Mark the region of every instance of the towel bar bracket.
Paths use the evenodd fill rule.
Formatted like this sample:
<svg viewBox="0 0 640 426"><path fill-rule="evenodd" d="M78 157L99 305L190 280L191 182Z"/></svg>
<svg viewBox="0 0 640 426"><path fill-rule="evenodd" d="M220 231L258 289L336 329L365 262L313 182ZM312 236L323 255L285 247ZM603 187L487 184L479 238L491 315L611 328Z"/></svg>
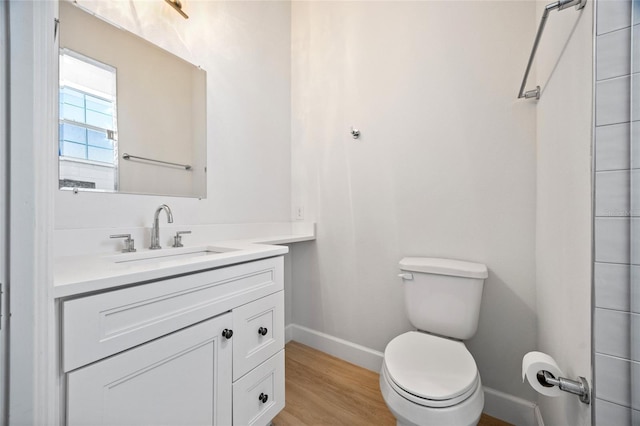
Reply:
<svg viewBox="0 0 640 426"><path fill-rule="evenodd" d="M536 86L536 89L530 90L525 92L523 97L526 99L529 99L534 98L537 100L541 99L540 98L540 86Z"/></svg>

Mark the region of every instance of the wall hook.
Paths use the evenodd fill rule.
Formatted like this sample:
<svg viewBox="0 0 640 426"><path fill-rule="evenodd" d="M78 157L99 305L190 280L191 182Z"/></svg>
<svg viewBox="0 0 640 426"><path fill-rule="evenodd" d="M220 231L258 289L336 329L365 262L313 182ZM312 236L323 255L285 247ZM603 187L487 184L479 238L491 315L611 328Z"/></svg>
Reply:
<svg viewBox="0 0 640 426"><path fill-rule="evenodd" d="M350 132L354 140L355 139L359 139L360 135L360 131L359 130L352 127L351 128L351 132Z"/></svg>

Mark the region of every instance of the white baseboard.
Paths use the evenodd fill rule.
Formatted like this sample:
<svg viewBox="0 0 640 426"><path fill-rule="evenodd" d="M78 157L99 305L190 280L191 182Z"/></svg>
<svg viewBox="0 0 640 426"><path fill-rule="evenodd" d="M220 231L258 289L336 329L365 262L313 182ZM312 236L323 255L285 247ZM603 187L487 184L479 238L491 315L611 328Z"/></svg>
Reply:
<svg viewBox="0 0 640 426"><path fill-rule="evenodd" d="M295 324L290 324L285 327L285 342L296 341L351 363L375 372L379 372L383 362L383 353L342 339ZM513 424L521 426L545 426L539 409L536 403L489 388L483 387L485 398L484 412L489 415Z"/></svg>
<svg viewBox="0 0 640 426"><path fill-rule="evenodd" d="M483 412L491 416L515 425L532 426L544 426L538 406L533 402L484 386L485 402Z"/></svg>
<svg viewBox="0 0 640 426"><path fill-rule="evenodd" d="M535 409L535 413L536 425L539 426L544 426L544 423L542 415L540 409L538 405L536 405Z"/></svg>
<svg viewBox="0 0 640 426"><path fill-rule="evenodd" d="M286 326L285 327L285 344L288 343L293 340L293 326L294 325L290 324Z"/></svg>
<svg viewBox="0 0 640 426"><path fill-rule="evenodd" d="M383 353L336 337L301 326L292 324L286 327L291 329L291 339L361 367L378 373L382 365ZM287 330L284 335L287 336Z"/></svg>

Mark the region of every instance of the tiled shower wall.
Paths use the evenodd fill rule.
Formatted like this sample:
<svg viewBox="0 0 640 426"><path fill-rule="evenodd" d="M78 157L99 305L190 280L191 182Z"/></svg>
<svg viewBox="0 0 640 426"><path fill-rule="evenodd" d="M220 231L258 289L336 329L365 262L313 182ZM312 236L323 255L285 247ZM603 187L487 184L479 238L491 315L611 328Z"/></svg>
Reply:
<svg viewBox="0 0 640 426"><path fill-rule="evenodd" d="M640 204L634 205L640 193L640 149L634 149L634 143L640 148L640 120L640 110L634 105L640 96L632 96L632 83L640 69L640 39L638 34L640 21L639 4L630 0L598 0L596 16L595 185L594 343L594 354L595 425L640 425L640 305L639 299L640 263L640 233L639 226Z"/></svg>

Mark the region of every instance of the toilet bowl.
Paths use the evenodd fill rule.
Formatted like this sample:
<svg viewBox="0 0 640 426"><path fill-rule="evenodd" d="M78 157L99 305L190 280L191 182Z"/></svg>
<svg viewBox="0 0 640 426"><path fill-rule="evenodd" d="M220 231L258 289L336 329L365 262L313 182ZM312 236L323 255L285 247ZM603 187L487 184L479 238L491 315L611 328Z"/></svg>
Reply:
<svg viewBox="0 0 640 426"><path fill-rule="evenodd" d="M478 424L484 404L484 395L478 370L474 359L461 340L472 337L477 329L483 285L488 273L486 265L456 260L431 258L403 258L400 263L405 303L410 322L420 331L410 331L396 337L389 342L385 350L383 364L380 374L380 388L386 404L401 426L471 426Z"/></svg>
<svg viewBox="0 0 640 426"><path fill-rule="evenodd" d="M386 404L397 420L397 425L408 426L469 426L478 424L485 401L480 378L474 359L464 345L460 342L419 332L409 332L398 336L390 342L385 350L383 366L380 375L380 388Z"/></svg>

